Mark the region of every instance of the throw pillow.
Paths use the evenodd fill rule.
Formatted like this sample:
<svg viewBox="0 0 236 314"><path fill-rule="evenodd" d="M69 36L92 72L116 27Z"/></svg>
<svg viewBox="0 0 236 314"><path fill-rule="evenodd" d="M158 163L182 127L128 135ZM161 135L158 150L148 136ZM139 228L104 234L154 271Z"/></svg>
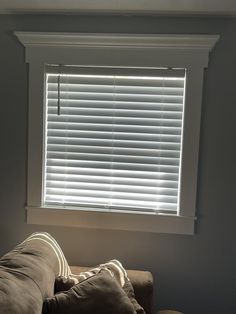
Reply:
<svg viewBox="0 0 236 314"><path fill-rule="evenodd" d="M110 274L107 270L101 270L98 274L94 275L75 285L67 291L57 293L54 297L46 299L43 306L43 314L62 314L66 313L75 314L79 313L82 314L89 314L93 313L100 314L134 314L136 313L131 302L126 294L114 278Z"/></svg>

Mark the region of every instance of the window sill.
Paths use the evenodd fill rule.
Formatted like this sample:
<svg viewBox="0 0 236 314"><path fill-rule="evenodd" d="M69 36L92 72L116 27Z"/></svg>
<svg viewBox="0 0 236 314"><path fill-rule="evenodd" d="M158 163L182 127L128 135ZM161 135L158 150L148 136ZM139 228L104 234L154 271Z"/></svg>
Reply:
<svg viewBox="0 0 236 314"><path fill-rule="evenodd" d="M185 234L190 235L194 234L194 227L195 217L188 217L171 215L155 214L138 214L106 212L58 208L36 207L27 207L27 223L30 224L62 226L86 228L103 229L117 230L136 231L159 233Z"/></svg>

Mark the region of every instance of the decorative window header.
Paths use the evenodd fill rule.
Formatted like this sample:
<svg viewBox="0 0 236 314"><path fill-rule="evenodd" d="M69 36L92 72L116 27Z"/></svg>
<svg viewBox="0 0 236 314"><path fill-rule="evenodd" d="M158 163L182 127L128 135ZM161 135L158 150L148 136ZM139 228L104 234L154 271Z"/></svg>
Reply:
<svg viewBox="0 0 236 314"><path fill-rule="evenodd" d="M210 51L219 39L219 35L169 35L154 35L144 34L140 35L130 34L114 34L78 33L52 33L30 32L15 32L15 34L25 47L37 46L60 47L97 47L142 48L182 49L201 49Z"/></svg>
<svg viewBox="0 0 236 314"><path fill-rule="evenodd" d="M219 35L190 35L109 34L46 33L17 32L15 34L26 49L26 62L30 63L29 72L29 126L27 219L28 223L154 232L193 234L196 217L197 176L203 78L204 70L208 65L209 53L219 39ZM107 210L107 206L99 207L100 211L89 208L91 192L87 187L91 187L90 177L80 169L75 183L75 173L80 167L102 165L102 175L108 171L106 167L110 157L101 151L110 140L106 137L114 133L114 128L108 130L109 119L125 127L121 130L115 129L117 137L112 145L117 145L116 150L117 173L114 196L117 198L108 206L111 210ZM100 171L97 179L104 181L102 186L92 181L97 206L104 195L103 191L107 186L104 177L100 178ZM141 172L140 182L145 183L145 189L140 189L141 184L132 179L142 171L151 176L150 169L155 171L154 180L143 181ZM157 71L163 71L160 85L152 84L152 74ZM146 203L150 203L159 201L158 210L147 212ZM110 76L111 69L126 71L122 77ZM169 187L168 179L170 174L176 176L177 185ZM157 134L160 122L161 127L167 122L166 135L161 131ZM134 152L136 148L143 150L141 156L136 156ZM77 72L78 68L86 72L82 78ZM149 185L157 179L162 186ZM147 70L149 80L140 82L144 77ZM133 186L125 187L127 182L135 181ZM129 177L120 179L120 171ZM64 171L69 181L64 185ZM111 211L118 207L125 210L117 212ZM122 152L133 149L130 155ZM95 152L90 150L95 146L99 149ZM142 199L143 190L148 192ZM155 178L156 172L161 173L159 177ZM110 92L110 85L116 93ZM92 71L92 75L87 75L87 71ZM156 169L160 161L164 163ZM133 210L126 210L131 205ZM162 154L168 150L167 156ZM129 165L131 154L133 159ZM117 79L122 79L121 85ZM119 108L115 107L119 101ZM84 196L79 192L84 191ZM139 123L133 123L138 119Z"/></svg>

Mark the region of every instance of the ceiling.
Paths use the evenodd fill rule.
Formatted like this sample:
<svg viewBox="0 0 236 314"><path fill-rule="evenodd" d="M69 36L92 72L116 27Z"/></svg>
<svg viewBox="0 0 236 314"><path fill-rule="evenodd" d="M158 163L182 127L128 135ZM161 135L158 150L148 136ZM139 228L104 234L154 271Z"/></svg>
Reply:
<svg viewBox="0 0 236 314"><path fill-rule="evenodd" d="M180 14L224 16L236 16L236 0L0 0L0 13L4 13L8 14L13 13L68 13L72 14L85 13L100 13L98 14L106 13L121 14L119 13L128 14Z"/></svg>

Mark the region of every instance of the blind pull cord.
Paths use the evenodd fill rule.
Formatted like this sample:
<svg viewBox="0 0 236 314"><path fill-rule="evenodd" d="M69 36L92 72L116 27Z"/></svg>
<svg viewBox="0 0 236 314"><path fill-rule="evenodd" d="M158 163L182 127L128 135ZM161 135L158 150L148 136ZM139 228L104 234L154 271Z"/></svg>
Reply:
<svg viewBox="0 0 236 314"><path fill-rule="evenodd" d="M60 97L61 81L61 67L59 64L59 72L57 80L58 89L57 102L57 115L60 116L61 114L61 101Z"/></svg>
<svg viewBox="0 0 236 314"><path fill-rule="evenodd" d="M111 158L110 173L111 179L110 184L110 188L109 203L108 208L110 208L113 204L113 194L114 170L114 153L115 129L115 124L116 106L116 74L114 74L113 77L113 87L112 104L113 102L112 109L113 107L112 116L112 145Z"/></svg>

